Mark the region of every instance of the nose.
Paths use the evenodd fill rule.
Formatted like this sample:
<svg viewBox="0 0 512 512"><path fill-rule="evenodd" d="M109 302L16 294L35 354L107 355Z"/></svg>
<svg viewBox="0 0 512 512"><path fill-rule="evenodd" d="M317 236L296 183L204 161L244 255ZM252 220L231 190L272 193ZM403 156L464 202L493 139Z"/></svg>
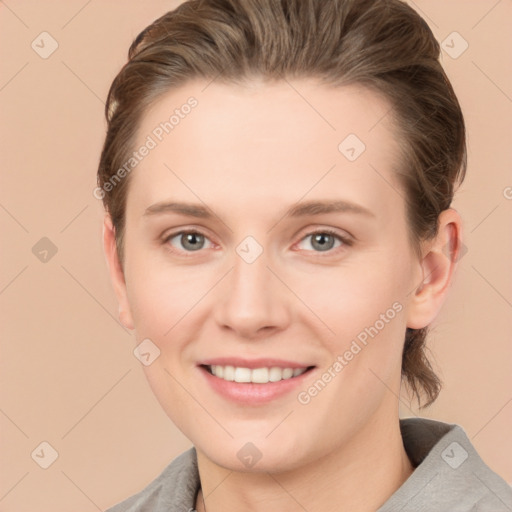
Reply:
<svg viewBox="0 0 512 512"><path fill-rule="evenodd" d="M232 269L223 281L222 288L219 292L214 314L217 324L224 330L230 330L241 338L256 339L286 328L290 321L289 296L283 283L276 277L274 269L270 270L268 266L269 262L264 251L254 262L248 263L235 252Z"/></svg>

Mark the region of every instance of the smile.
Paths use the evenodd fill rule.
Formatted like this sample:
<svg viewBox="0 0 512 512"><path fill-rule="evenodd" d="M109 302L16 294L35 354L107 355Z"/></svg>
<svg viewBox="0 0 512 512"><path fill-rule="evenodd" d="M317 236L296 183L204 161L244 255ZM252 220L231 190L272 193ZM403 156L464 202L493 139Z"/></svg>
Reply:
<svg viewBox="0 0 512 512"><path fill-rule="evenodd" d="M240 405L255 406L268 404L278 399L293 396L293 392L299 387L304 385L304 380L309 379L311 374L316 370L317 366L308 366L296 362L271 359L250 360L230 357L207 361L202 361L198 368L208 387L216 394Z"/></svg>
<svg viewBox="0 0 512 512"><path fill-rule="evenodd" d="M299 368L264 367L254 368L238 367L227 365L207 365L206 368L214 376L229 382L266 384L270 382L277 382L283 380L287 380L301 375L307 371L309 367Z"/></svg>

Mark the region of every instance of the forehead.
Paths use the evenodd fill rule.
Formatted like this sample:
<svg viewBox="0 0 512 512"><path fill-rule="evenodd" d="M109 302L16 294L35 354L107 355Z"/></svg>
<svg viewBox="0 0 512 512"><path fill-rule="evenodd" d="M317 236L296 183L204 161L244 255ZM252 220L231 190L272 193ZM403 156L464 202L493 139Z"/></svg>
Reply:
<svg viewBox="0 0 512 512"><path fill-rule="evenodd" d="M290 201L298 201L298 195L312 189L331 191L336 187L357 188L360 195L366 192L370 200L387 181L398 187L393 171L400 159L399 148L391 121L391 107L380 95L357 86L330 87L312 80L284 81L274 83L250 82L244 85L192 82L169 92L152 106L142 120L138 133L136 149L146 144L152 146L131 176L129 198L135 188L138 207L147 206L178 190L194 201L200 192L206 196L217 193L219 200L242 203L252 197L285 198L288 192Z"/></svg>

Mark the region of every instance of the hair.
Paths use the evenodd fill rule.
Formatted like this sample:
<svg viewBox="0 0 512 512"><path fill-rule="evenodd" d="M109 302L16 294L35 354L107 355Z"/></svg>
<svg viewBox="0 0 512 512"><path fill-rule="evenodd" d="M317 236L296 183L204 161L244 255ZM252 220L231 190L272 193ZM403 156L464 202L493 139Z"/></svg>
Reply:
<svg viewBox="0 0 512 512"><path fill-rule="evenodd" d="M236 84L250 83L254 78L268 82L294 78L312 78L329 85L340 86L352 84L363 86L381 95L389 102L402 155L401 169L396 172L405 195L407 220L414 249L418 250L419 242L437 235L439 214L450 206L456 185L461 183L466 173L466 141L464 119L453 89L439 61L440 46L426 23L414 10L401 0L188 0L150 24L135 39L129 48L128 60L113 81L106 102L107 131L98 169L98 184L105 209L112 218L120 262L124 262L123 249L126 199L130 175L108 187L109 181L130 158L142 118L149 107L171 90L180 87L194 79ZM426 355L427 327L420 329L406 329L402 358L402 377L420 404L423 393L427 400L420 408L428 407L438 396L442 385Z"/></svg>

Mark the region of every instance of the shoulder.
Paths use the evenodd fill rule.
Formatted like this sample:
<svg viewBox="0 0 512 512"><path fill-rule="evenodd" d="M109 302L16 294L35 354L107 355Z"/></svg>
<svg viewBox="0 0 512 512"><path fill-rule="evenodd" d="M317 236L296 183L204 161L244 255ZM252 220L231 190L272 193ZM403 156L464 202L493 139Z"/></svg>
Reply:
<svg viewBox="0 0 512 512"><path fill-rule="evenodd" d="M106 510L106 512L162 512L170 510L182 510L186 511L194 507L196 494L199 487L199 477L197 467L197 458L195 448L191 448L177 457L149 484L139 492L114 506Z"/></svg>
<svg viewBox="0 0 512 512"><path fill-rule="evenodd" d="M482 460L461 426L422 418L409 418L400 420L400 425L404 446L415 468L414 472L381 508L378 512L386 512L399 509L403 512L420 510L431 511L447 510L461 512L510 512L512 508L512 488Z"/></svg>

